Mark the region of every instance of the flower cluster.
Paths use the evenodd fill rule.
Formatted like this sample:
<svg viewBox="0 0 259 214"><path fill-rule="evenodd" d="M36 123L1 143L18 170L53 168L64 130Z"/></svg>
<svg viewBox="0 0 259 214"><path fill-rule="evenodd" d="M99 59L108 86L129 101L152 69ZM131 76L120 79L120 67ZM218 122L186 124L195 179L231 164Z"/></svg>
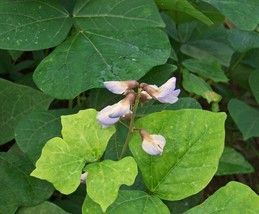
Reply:
<svg viewBox="0 0 259 214"><path fill-rule="evenodd" d="M119 121L121 117L131 117L133 111L133 107L136 103L137 96L135 91L133 89L138 86L138 92L140 92L138 99L144 102L152 98L162 103L168 103L172 104L177 102L180 91L179 89L175 89L176 83L176 78L172 77L165 83L159 87L155 85L151 85L144 83L139 84L136 80L124 81L113 81L103 82L106 88L113 93L118 94L122 94L126 97L117 103L108 106L101 110L97 115L97 121L101 124L103 128L109 127ZM142 147L145 152L151 155L161 155L163 151L166 141L164 137L160 135L151 135L146 131L140 128L140 134L142 138ZM133 120L135 115L131 119Z"/></svg>

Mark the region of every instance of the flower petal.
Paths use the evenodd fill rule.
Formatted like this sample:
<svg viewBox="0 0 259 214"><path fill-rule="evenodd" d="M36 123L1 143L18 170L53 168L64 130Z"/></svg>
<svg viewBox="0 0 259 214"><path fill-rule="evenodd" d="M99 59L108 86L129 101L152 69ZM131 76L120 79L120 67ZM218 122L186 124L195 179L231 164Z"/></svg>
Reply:
<svg viewBox="0 0 259 214"><path fill-rule="evenodd" d="M132 113L130 109L130 104L128 103L126 103L122 101L119 102L113 105L113 108L109 114L110 119L111 118L115 118L120 117L127 114Z"/></svg>
<svg viewBox="0 0 259 214"><path fill-rule="evenodd" d="M150 135L146 132L142 133L142 139L143 137L142 146L143 150L147 153L151 155L162 155L164 146L165 146L166 142L165 138L161 135Z"/></svg>
<svg viewBox="0 0 259 214"><path fill-rule="evenodd" d="M155 97L159 102L164 103L168 103L172 104L178 101L178 97L177 96L179 95L180 91L180 89L178 89L174 91L167 91L167 93L159 94L155 95Z"/></svg>
<svg viewBox="0 0 259 214"><path fill-rule="evenodd" d="M128 81L108 81L104 82L105 87L110 91L115 94L123 94L127 89L131 89L138 86L140 84L136 81L134 80L130 80Z"/></svg>
<svg viewBox="0 0 259 214"><path fill-rule="evenodd" d="M116 123L120 118L121 117L115 117L113 118L109 117L109 115L112 111L114 107L114 105L112 106L108 106L103 109L99 112L98 111L97 118L98 121L103 127L104 128L108 127Z"/></svg>
<svg viewBox="0 0 259 214"><path fill-rule="evenodd" d="M171 90L172 92L175 88L176 84L176 79L177 78L173 77L171 78L165 83L159 87L159 90L164 91Z"/></svg>
<svg viewBox="0 0 259 214"><path fill-rule="evenodd" d="M127 84L123 81L108 81L104 82L105 87L110 91L115 94L123 94L126 90L128 88Z"/></svg>

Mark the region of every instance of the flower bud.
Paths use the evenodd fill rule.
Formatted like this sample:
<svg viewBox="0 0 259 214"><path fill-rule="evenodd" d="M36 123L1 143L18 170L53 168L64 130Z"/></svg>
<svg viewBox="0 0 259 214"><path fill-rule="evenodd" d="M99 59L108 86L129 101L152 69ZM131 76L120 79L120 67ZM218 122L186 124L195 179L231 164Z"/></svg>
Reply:
<svg viewBox="0 0 259 214"><path fill-rule="evenodd" d="M165 146L166 142L165 138L161 135L154 135L156 134L151 135L146 131L142 129L140 130L140 134L142 138L142 147L145 152L151 155L162 155L164 146Z"/></svg>

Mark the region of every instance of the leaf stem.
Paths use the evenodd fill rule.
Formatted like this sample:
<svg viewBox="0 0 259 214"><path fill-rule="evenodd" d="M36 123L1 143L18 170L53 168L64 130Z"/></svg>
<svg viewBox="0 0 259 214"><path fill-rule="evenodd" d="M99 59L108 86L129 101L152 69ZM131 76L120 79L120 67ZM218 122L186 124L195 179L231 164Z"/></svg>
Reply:
<svg viewBox="0 0 259 214"><path fill-rule="evenodd" d="M138 91L137 96L135 100L135 101L132 113L132 118L131 118L128 132L126 140L123 146L121 154L119 158L119 160L123 158L127 150L131 135L134 129L134 121L136 114L139 102L140 101L142 88L138 87Z"/></svg>

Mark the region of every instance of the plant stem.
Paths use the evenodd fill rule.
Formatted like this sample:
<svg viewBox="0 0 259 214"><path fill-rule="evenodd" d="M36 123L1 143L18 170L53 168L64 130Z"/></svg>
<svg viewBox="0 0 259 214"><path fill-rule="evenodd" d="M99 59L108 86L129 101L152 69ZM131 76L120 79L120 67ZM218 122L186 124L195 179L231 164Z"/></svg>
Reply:
<svg viewBox="0 0 259 214"><path fill-rule="evenodd" d="M134 127L134 121L139 102L140 101L142 88L139 87L138 90L137 97L136 97L132 113L132 117L130 123L128 132L126 140L123 146L123 148L121 154L119 158L119 160L123 158L127 150L131 135L133 131Z"/></svg>
<svg viewBox="0 0 259 214"><path fill-rule="evenodd" d="M71 109L73 108L73 99L70 99L68 102L68 108Z"/></svg>

